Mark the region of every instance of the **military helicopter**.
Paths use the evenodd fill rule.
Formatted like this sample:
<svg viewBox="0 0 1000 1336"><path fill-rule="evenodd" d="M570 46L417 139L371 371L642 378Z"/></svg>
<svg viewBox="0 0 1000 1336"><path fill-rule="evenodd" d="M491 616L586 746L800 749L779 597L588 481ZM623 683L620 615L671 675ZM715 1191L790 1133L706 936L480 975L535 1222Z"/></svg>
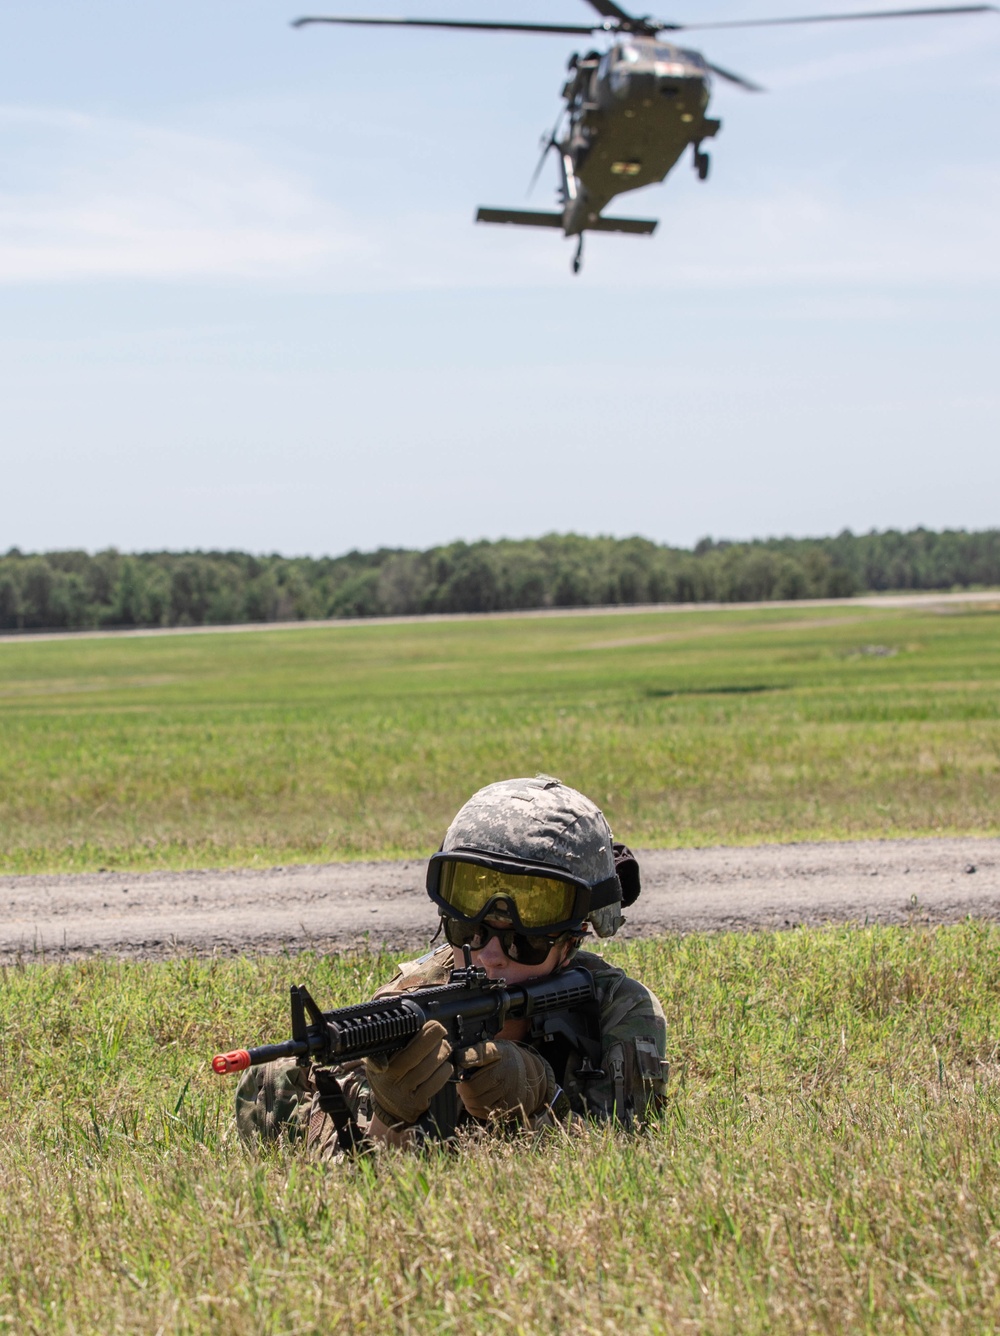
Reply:
<svg viewBox="0 0 1000 1336"><path fill-rule="evenodd" d="M994 4L972 4L681 24L631 15L612 0L585 0L601 17L601 23L585 25L524 22L327 16L305 17L293 21L294 28L317 24L411 27L567 35L609 34L613 41L609 49L571 56L562 95L565 104L554 129L543 140L542 156L531 182L533 186L549 152L556 152L561 173L560 212L479 207L477 222L561 229L565 236L579 238L572 265L574 274L581 269L584 234L589 231L652 235L659 220L605 216L602 211L617 195L663 180L690 145L694 169L701 180L708 178L710 159L702 144L717 134L722 122L707 116L712 74L749 92L764 91L759 85L663 38L663 33L898 18L1000 12Z"/></svg>

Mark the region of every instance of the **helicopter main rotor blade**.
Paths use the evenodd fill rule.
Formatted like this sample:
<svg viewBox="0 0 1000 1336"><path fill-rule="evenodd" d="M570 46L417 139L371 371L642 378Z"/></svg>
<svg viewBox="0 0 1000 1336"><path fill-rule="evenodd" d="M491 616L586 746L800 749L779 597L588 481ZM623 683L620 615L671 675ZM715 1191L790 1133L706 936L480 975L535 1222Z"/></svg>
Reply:
<svg viewBox="0 0 1000 1336"><path fill-rule="evenodd" d="M298 28L313 24L357 25L362 26L406 26L423 28L522 32L547 34L590 35L602 29L591 26L508 22L359 17L333 16L306 16L292 21L291 26Z"/></svg>
<svg viewBox="0 0 1000 1336"><path fill-rule="evenodd" d="M688 24L665 24L662 30L679 31L710 30L792 25L877 19L922 17L991 12L1000 12L997 6L990 4L885 10L758 19L736 20Z"/></svg>
<svg viewBox="0 0 1000 1336"><path fill-rule="evenodd" d="M526 194L526 198L530 198L539 179L549 153L555 146L555 140L549 140L543 149L538 162L530 180Z"/></svg>
<svg viewBox="0 0 1000 1336"><path fill-rule="evenodd" d="M606 21L599 29L593 30L614 33L619 32L630 33L642 36L654 36L664 26L650 16L636 17L628 13L612 0L586 0Z"/></svg>
<svg viewBox="0 0 1000 1336"><path fill-rule="evenodd" d="M602 17L622 23L630 23L635 21L632 16L610 0L586 0Z"/></svg>
<svg viewBox="0 0 1000 1336"><path fill-rule="evenodd" d="M709 69L719 77L750 92L766 92L764 88L746 78L712 63L706 62Z"/></svg>
<svg viewBox="0 0 1000 1336"><path fill-rule="evenodd" d="M542 152L528 187L527 197L530 197L539 179L549 153L558 148L557 138L565 112L565 106L560 112L551 132L542 138Z"/></svg>

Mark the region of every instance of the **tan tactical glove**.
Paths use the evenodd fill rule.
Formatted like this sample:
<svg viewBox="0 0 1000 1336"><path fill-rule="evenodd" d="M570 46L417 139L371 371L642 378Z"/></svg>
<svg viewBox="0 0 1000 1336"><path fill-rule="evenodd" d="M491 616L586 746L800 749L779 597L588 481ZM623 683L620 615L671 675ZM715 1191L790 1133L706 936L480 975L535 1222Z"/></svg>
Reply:
<svg viewBox="0 0 1000 1336"><path fill-rule="evenodd" d="M480 1043L463 1051L457 1058L458 1066L469 1070L456 1087L467 1112L476 1119L485 1120L492 1116L507 1117L519 1114L523 1118L530 1117L551 1102L555 1092L555 1079L549 1064L532 1049L510 1041L501 1040Z"/></svg>
<svg viewBox="0 0 1000 1336"><path fill-rule="evenodd" d="M366 1058L364 1065L373 1098L373 1111L387 1127L414 1124L427 1110L431 1100L444 1086L454 1073L449 1057L450 1049L445 1028L439 1021L427 1021L406 1047L391 1056Z"/></svg>

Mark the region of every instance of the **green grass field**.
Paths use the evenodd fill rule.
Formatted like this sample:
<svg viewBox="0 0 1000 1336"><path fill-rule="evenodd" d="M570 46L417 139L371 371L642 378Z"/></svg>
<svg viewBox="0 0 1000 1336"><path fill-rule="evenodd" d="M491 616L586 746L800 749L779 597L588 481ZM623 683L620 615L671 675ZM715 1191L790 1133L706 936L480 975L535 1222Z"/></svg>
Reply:
<svg viewBox="0 0 1000 1336"><path fill-rule="evenodd" d="M672 1093L663 1121L636 1140L603 1128L414 1157L390 1155L319 1167L295 1147L250 1156L231 1134L232 1085L208 1072L214 1050L286 1035L286 984L306 980L329 1006L365 997L393 966L386 956L0 966L0 1331L39 1333L406 1333L568 1333L976 1332L1000 1329L1000 929L970 923L948 929L842 929L609 944L607 953L660 994L668 1014ZM639 846L962 832L1000 834L1000 600L997 608L933 613L856 607L459 622L159 638L0 643L0 869L7 871L245 864L428 852L471 790L502 775L549 770L602 803L618 833Z"/></svg>
<svg viewBox="0 0 1000 1336"><path fill-rule="evenodd" d="M390 968L383 957L20 967L0 970L0 1203L0 1328L21 1333L428 1333L589 1333L985 1332L1000 1326L1000 929L970 924L940 929L854 929L672 939L609 948L608 953L661 994L669 1021L670 1103L662 1122L634 1141L601 1129L417 1157L394 1154L319 1167L294 1146L251 1158L231 1134L232 1082L211 1076L207 1060L217 1048L286 1034L285 984L306 979L329 1005L365 996Z"/></svg>
<svg viewBox="0 0 1000 1336"><path fill-rule="evenodd" d="M997 833L1000 828L1000 600L997 607L920 611L858 608L699 612L436 623L159 638L0 643L0 868L9 872L257 864L426 853L436 846L453 812L476 787L502 776L543 770L583 789L604 807L619 837L644 846L951 833Z"/></svg>

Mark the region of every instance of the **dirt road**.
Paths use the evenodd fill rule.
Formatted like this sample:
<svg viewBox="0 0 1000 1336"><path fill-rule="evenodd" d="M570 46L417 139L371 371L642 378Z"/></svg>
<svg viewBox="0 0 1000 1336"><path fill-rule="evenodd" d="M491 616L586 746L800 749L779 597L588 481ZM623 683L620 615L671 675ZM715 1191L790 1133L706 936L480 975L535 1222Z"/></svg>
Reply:
<svg viewBox="0 0 1000 1336"><path fill-rule="evenodd" d="M670 603L631 605L627 604L478 613L443 613L418 615L174 627L125 628L82 631L12 632L0 634L0 642L29 644L44 641L164 637L341 628L346 629L428 623L594 617L656 613L684 614L726 611L777 610L799 610L805 608L838 608L919 609L946 612L965 604L982 605L992 609L1000 603L1000 590L971 590L967 591L863 595L839 599L774 600L734 603Z"/></svg>
<svg viewBox="0 0 1000 1336"><path fill-rule="evenodd" d="M368 942L404 949L422 948L436 920L423 889L423 862L407 861L296 866L258 871L205 871L141 874L111 873L68 876L0 877L0 963L22 958L76 958L97 953L152 959L173 955L346 948ZM1000 920L1000 840L973 838L669 850L642 852L643 895L629 913L624 936L700 930L742 930L837 922L949 922L969 916Z"/></svg>

